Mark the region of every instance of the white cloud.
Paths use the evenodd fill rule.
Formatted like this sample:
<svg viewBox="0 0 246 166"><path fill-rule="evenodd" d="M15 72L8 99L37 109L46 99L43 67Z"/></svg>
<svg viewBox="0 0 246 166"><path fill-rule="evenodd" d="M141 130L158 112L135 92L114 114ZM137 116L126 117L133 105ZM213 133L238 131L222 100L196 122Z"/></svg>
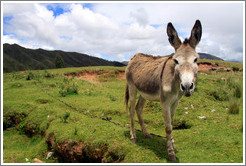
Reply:
<svg viewBox="0 0 246 166"><path fill-rule="evenodd" d="M186 37L189 37L191 29L196 19L200 19L203 27L203 34L202 39L197 48L197 52L203 52L210 53L225 59L238 59L242 60L243 38L243 11L242 4L236 3L235 4L229 3L174 3L98 3L92 4L90 8L86 8L81 4L49 4L27 3L4 3L3 8L3 13L4 17L12 17L4 27L5 34L2 40L7 43L16 43L33 48L41 47L48 49L59 49L67 51L75 51L88 54L99 57L105 57L110 60L129 60L133 54L140 52L157 55L166 55L171 54L174 50L168 42L166 32L166 24L172 21L182 40ZM55 17L52 11L47 9L47 5L54 7L58 6L63 7L66 12L60 14Z"/></svg>

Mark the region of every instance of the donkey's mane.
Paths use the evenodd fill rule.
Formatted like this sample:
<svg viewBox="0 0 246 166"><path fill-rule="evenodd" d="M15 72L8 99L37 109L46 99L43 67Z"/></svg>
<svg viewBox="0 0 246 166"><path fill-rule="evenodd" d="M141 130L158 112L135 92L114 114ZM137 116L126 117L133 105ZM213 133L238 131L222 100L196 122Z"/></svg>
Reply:
<svg viewBox="0 0 246 166"><path fill-rule="evenodd" d="M185 38L184 42L182 43L185 45L189 44L189 39Z"/></svg>
<svg viewBox="0 0 246 166"><path fill-rule="evenodd" d="M162 58L162 57L158 55L159 56L155 56L147 54L140 53L139 55L152 58L155 59L157 59Z"/></svg>

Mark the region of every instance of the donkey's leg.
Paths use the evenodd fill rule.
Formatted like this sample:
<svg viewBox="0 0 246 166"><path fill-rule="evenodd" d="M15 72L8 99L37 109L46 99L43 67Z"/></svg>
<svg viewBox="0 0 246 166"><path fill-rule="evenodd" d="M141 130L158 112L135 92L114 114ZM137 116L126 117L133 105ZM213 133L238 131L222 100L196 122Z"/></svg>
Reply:
<svg viewBox="0 0 246 166"><path fill-rule="evenodd" d="M174 116L175 112L179 102L177 101L175 101L171 106L170 113L171 111L171 123L173 126Z"/></svg>
<svg viewBox="0 0 246 166"><path fill-rule="evenodd" d="M130 133L132 142L135 143L136 143L136 139L135 124L134 125L135 117L134 119L135 115L135 111L136 95L136 90L135 86L131 85L129 85L129 94L130 104L129 113L130 111L131 126Z"/></svg>
<svg viewBox="0 0 246 166"><path fill-rule="evenodd" d="M176 161L176 156L174 151L174 147L173 146L171 132L172 134L172 124L170 103L168 102L164 102L162 101L161 103L163 108L163 112L165 124L166 137L167 141L167 148L168 152L169 160L174 161Z"/></svg>
<svg viewBox="0 0 246 166"><path fill-rule="evenodd" d="M140 94L137 105L136 106L136 110L139 122L140 125L143 133L144 133L146 138L151 138L151 136L147 130L145 126L144 121L142 114L143 112L143 108L145 104L146 101Z"/></svg>
<svg viewBox="0 0 246 166"><path fill-rule="evenodd" d="M179 102L178 101L178 100L174 102L171 106L170 113L171 111L171 123L173 127L174 115ZM174 140L172 137L172 143L174 149L175 147Z"/></svg>

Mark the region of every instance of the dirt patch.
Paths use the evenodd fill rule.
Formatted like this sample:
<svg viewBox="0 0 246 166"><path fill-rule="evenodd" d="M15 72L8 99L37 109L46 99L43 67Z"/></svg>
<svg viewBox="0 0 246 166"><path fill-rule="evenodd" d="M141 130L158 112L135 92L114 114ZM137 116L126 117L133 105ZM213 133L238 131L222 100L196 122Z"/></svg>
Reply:
<svg viewBox="0 0 246 166"><path fill-rule="evenodd" d="M119 73L116 78L120 80L126 79L125 72L126 71L119 71Z"/></svg>
<svg viewBox="0 0 246 166"><path fill-rule="evenodd" d="M83 70L85 71L74 73L76 72L64 74L64 77L69 78L73 78L87 81L93 83L99 83L99 82L107 79L108 78L115 78L119 80L121 80L125 79L125 71L119 70L112 70L105 72L107 71L99 70Z"/></svg>
<svg viewBox="0 0 246 166"><path fill-rule="evenodd" d="M200 63L199 65L198 63L198 71L208 71L212 69L212 65L210 64L204 64Z"/></svg>
<svg viewBox="0 0 246 166"><path fill-rule="evenodd" d="M55 152L55 154L58 158L59 162L70 163L96 163L115 162L119 162L123 160L125 156L119 155L112 150L109 149L107 144L103 144L97 145L90 143L86 143L79 141L80 142L69 139L62 142L57 142L54 136L54 132L48 135L47 141L48 147Z"/></svg>
<svg viewBox="0 0 246 166"><path fill-rule="evenodd" d="M80 72L75 73L77 72L68 73L64 74L64 77L68 78L72 78L84 80L92 83L97 83L98 81L97 76L101 74L102 72L102 70L85 70Z"/></svg>
<svg viewBox="0 0 246 166"><path fill-rule="evenodd" d="M217 65L213 64L209 62L201 62L199 63L198 64L198 71L216 71L221 72L225 71L230 72L231 70L231 68L220 67Z"/></svg>

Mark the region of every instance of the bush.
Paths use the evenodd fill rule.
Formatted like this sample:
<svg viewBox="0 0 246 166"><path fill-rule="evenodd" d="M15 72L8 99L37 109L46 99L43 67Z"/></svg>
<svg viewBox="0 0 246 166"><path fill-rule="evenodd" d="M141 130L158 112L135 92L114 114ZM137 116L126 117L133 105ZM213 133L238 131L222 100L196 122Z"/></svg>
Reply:
<svg viewBox="0 0 246 166"><path fill-rule="evenodd" d="M232 69L234 72L237 71L239 71L239 68L234 66L233 65Z"/></svg>
<svg viewBox="0 0 246 166"><path fill-rule="evenodd" d="M228 109L228 113L231 114L239 114L239 110L240 104L239 100L235 99L231 99L230 102L229 108Z"/></svg>
<svg viewBox="0 0 246 166"><path fill-rule="evenodd" d="M58 54L55 58L55 62L56 68L64 68L65 66L65 64L63 58L60 56Z"/></svg>
<svg viewBox="0 0 246 166"><path fill-rule="evenodd" d="M49 78L53 78L55 76L53 75L46 70L44 70L44 77Z"/></svg>
<svg viewBox="0 0 246 166"><path fill-rule="evenodd" d="M241 86L237 83L236 85L235 83L234 90L234 97L239 98L241 98L242 94Z"/></svg>
<svg viewBox="0 0 246 166"><path fill-rule="evenodd" d="M70 81L70 80L66 78L65 79L64 77L63 82L65 82L59 85L61 89L60 90L59 92L62 97L64 97L70 94L78 94L78 86L74 83L73 82L71 86Z"/></svg>
<svg viewBox="0 0 246 166"><path fill-rule="evenodd" d="M67 89L67 94L78 94L78 86L73 83L72 86L68 86Z"/></svg>
<svg viewBox="0 0 246 166"><path fill-rule="evenodd" d="M30 73L26 76L26 80L30 80L34 78L34 74L32 72L28 72Z"/></svg>

